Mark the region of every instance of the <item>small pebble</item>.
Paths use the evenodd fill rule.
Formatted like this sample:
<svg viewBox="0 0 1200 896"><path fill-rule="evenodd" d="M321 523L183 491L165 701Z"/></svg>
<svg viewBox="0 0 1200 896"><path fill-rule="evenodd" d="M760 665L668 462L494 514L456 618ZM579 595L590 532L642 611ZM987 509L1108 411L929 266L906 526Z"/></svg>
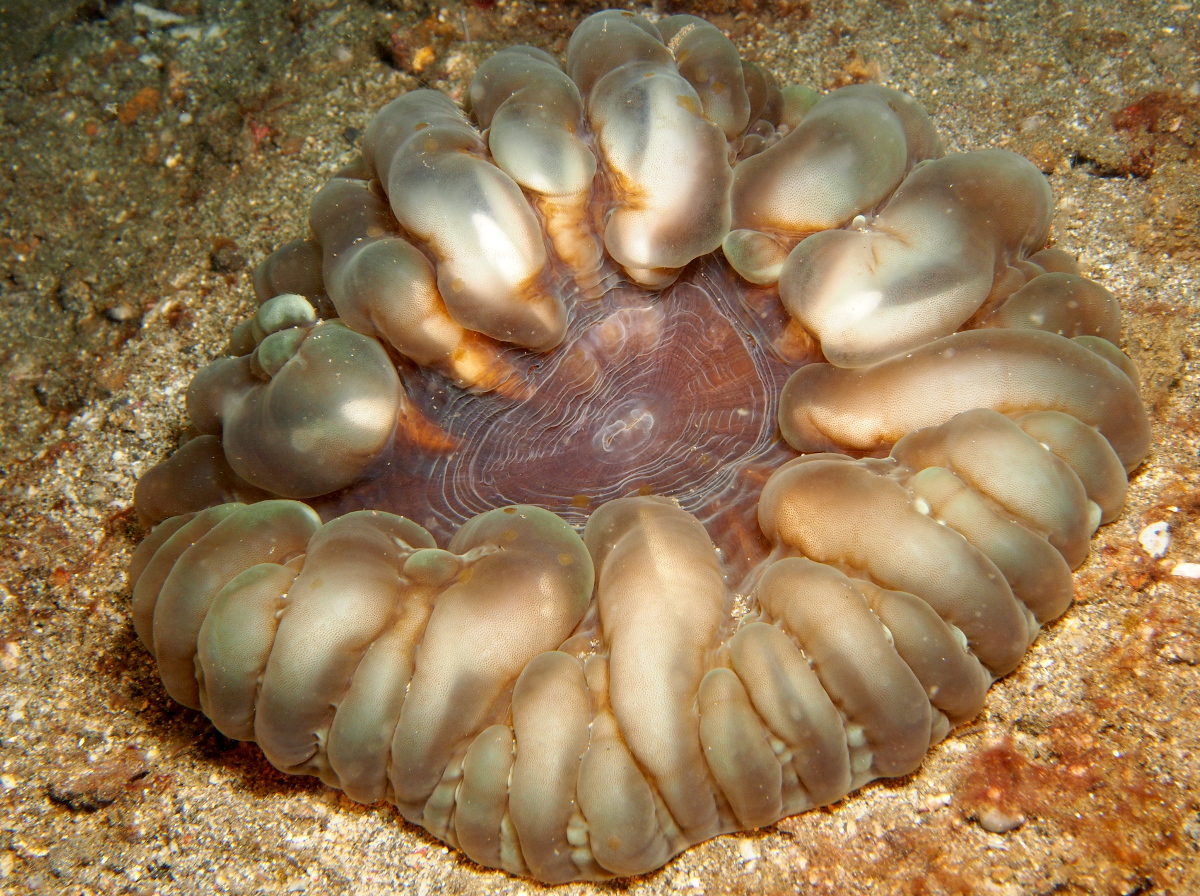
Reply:
<svg viewBox="0 0 1200 896"><path fill-rule="evenodd" d="M1172 575L1187 578L1196 579L1200 579L1200 563L1188 562L1184 562L1176 565L1172 570Z"/></svg>
<svg viewBox="0 0 1200 896"><path fill-rule="evenodd" d="M922 802L918 807L918 811L923 812L931 812L949 806L952 802L952 794L943 792L929 797Z"/></svg>
<svg viewBox="0 0 1200 896"><path fill-rule="evenodd" d="M139 311L127 302L121 302L108 309L105 313L108 318L115 322L126 322L134 319L139 316Z"/></svg>
<svg viewBox="0 0 1200 896"><path fill-rule="evenodd" d="M976 817L977 823L986 831L999 834L1009 832L1021 826L1026 820L1024 815L1018 812L1009 812L997 807L988 807L981 810Z"/></svg>
<svg viewBox="0 0 1200 896"><path fill-rule="evenodd" d="M1043 126L1046 122L1045 116L1038 114L1034 114L1027 117L1020 122L1019 129L1023 132L1027 132L1035 130Z"/></svg>
<svg viewBox="0 0 1200 896"><path fill-rule="evenodd" d="M151 24L161 27L182 23L186 21L185 17L169 11L161 10L143 3L134 3L133 7L134 13L147 19Z"/></svg>
<svg viewBox="0 0 1200 896"><path fill-rule="evenodd" d="M1171 537L1168 523L1161 521L1147 526L1139 533L1138 540L1143 549L1153 558L1161 558L1166 554L1170 544Z"/></svg>

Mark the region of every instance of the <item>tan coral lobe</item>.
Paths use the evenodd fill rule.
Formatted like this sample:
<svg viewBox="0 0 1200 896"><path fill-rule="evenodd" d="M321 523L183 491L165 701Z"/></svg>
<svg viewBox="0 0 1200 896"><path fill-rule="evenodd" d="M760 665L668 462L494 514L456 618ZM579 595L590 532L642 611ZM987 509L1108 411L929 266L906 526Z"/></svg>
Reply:
<svg viewBox="0 0 1200 896"><path fill-rule="evenodd" d="M564 64L537 47L507 47L479 66L461 107L439 91L417 90L391 101L367 126L362 156L313 196L307 237L284 243L254 271L258 311L232 328L225 354L197 373L187 393L190 428L178 451L142 476L134 500L153 527L130 562L133 622L173 699L202 710L227 737L256 741L276 768L315 776L360 802L391 801L405 818L482 865L552 884L650 873L693 844L835 802L873 779L914 773L930 748L978 714L991 682L1015 669L1043 626L1067 611L1093 532L1120 514L1129 479L1151 446L1136 368L1121 350L1120 303L1049 241L1054 201L1045 178L1025 158L997 149L945 155L930 118L912 96L874 84L816 93L779 83L702 18L609 11L585 18L570 39Z"/></svg>
<svg viewBox="0 0 1200 896"><path fill-rule="evenodd" d="M820 340L827 359L837 366L856 367L880 361L956 330L980 308L1009 266L1045 243L1048 236L1053 204L1049 187L1038 169L1023 157L1001 150L983 150L927 162L917 167L871 221L847 230L828 229L805 240L788 257L780 274L780 296L790 313Z"/></svg>

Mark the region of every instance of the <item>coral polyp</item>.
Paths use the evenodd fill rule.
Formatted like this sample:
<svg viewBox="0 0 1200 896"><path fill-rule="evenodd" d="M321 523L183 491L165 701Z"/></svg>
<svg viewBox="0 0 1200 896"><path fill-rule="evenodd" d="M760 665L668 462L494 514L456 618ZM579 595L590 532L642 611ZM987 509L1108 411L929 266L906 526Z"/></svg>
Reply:
<svg viewBox="0 0 1200 896"><path fill-rule="evenodd" d="M131 570L138 635L156 656L166 690L233 738L256 741L278 769L314 776L364 802L387 799L406 817L483 865L553 883L648 873L694 843L834 802L871 780L915 771L931 746L978 713L991 682L1015 669L1042 625L1066 611L1093 532L1120 513L1128 479L1150 447L1135 369L1119 349L1119 305L1049 241L1054 199L1039 170L1003 149L945 155L930 118L910 96L870 84L816 94L779 86L713 26L691 15L652 21L621 11L587 18L571 37L565 64L530 46L504 49L478 68L465 110L438 91L416 90L389 103L366 128L361 159L316 193L307 234L272 253L254 275L260 309L232 330L228 354L198 373L188 392L189 440L138 483L137 509L157 526L136 551Z"/></svg>

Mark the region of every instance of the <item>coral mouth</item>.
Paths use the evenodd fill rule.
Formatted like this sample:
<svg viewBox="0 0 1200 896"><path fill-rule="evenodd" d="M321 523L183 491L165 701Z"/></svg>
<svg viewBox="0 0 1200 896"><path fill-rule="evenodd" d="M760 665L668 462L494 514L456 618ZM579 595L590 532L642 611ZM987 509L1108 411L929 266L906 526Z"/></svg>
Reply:
<svg viewBox="0 0 1200 896"><path fill-rule="evenodd" d="M445 544L467 519L493 508L513 504L537 504L581 530L592 510L615 498L652 494L668 497L705 524L731 574L740 579L770 548L757 528L756 509L762 485L777 466L798 455L778 436L778 397L796 362L786 363L775 344L781 331L776 298L759 296L716 259L700 259L666 290L648 291L618 279L598 299L576 298L565 341L551 352L538 354L511 349L503 357L511 372L506 389L482 394L457 387L437 372L405 368L402 379L413 409L439 432L439 439L400 436L387 464L369 479L313 504L325 518L360 509L383 508L418 522Z"/></svg>

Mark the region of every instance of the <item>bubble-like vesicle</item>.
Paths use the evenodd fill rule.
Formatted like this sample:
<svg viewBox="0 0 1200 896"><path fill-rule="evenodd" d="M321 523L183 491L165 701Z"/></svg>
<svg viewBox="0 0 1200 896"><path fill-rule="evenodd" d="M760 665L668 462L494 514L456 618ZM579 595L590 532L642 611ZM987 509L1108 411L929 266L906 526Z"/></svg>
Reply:
<svg viewBox="0 0 1200 896"><path fill-rule="evenodd" d="M553 249L579 282L592 287L602 262L601 243L591 231L589 213L597 167L595 155L583 137L584 101L577 86L550 55L530 47L512 47L498 53L480 66L469 90L472 114L480 127L487 130L488 145L495 163L525 189L540 213Z"/></svg>
<svg viewBox="0 0 1200 896"><path fill-rule="evenodd" d="M690 15L673 15L660 20L657 27L664 41L671 50L680 73L693 87L702 100L705 117L721 128L727 138L733 140L740 136L750 123L751 103L745 87L745 78L737 48L719 29L701 18Z"/></svg>
<svg viewBox="0 0 1200 896"><path fill-rule="evenodd" d="M203 432L221 436L224 454L234 472L257 488L287 497L313 497L353 483L390 452L403 392L396 370L378 342L360 335L337 321L277 332L249 355L213 362L196 377L188 391L188 410L193 422ZM282 350L264 367L257 354L265 346ZM287 346L275 342L274 336L288 339Z"/></svg>
<svg viewBox="0 0 1200 896"><path fill-rule="evenodd" d="M1149 423L1135 385L1122 370L1074 340L1033 330L978 330L957 333L864 369L842 369L824 363L804 367L790 378L781 398L780 424L785 438L800 452L846 449L866 453L885 451L908 431L946 421L957 413L983 406L1009 415L1047 409L1062 411L1098 429L1115 449L1127 471L1140 464L1149 449Z"/></svg>
<svg viewBox="0 0 1200 896"><path fill-rule="evenodd" d="M804 241L789 255L780 274L780 296L790 313L819 340L827 360L840 367L859 367L880 361L956 331L985 303L999 274L1046 243L1054 203L1046 180L1030 161L1004 150L983 150L944 158L918 166L869 224L845 230L827 230Z"/></svg>
<svg viewBox="0 0 1200 896"><path fill-rule="evenodd" d="M920 160L941 156L941 145L925 112L907 95L872 84L840 88L818 102L794 130L769 149L739 164L733 189L733 227L791 236L794 241L807 234L844 225L857 215L873 209L895 190L906 173Z"/></svg>
<svg viewBox="0 0 1200 896"><path fill-rule="evenodd" d="M670 283L686 263L719 247L730 222L729 188L733 177L724 132L704 115L702 99L679 71L653 25L638 18L617 15L605 20L602 38L586 43L573 39L568 51L568 70L587 95L587 114L613 195L604 217L604 245L609 254L640 284L658 288Z"/></svg>
<svg viewBox="0 0 1200 896"><path fill-rule="evenodd" d="M372 174L382 184L397 220L407 233L423 243L438 260L438 288L452 317L463 326L500 340L535 349L550 348L560 342L567 320L560 298L548 291L543 274L548 259L536 215L513 179L486 160L483 140L459 108L441 93L421 89L400 97L378 113L367 128L363 152Z"/></svg>

